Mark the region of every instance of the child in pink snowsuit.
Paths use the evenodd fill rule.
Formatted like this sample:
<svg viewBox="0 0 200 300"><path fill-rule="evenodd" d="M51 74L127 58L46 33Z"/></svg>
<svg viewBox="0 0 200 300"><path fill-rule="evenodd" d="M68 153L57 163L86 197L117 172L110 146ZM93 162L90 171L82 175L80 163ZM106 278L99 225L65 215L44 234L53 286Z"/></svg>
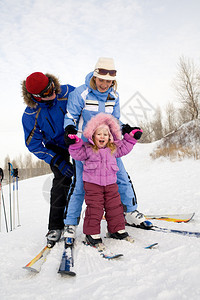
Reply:
<svg viewBox="0 0 200 300"><path fill-rule="evenodd" d="M70 135L70 138L76 139L76 143L69 146L69 154L76 160L83 161L83 177L85 193L85 201L87 206L84 220L83 231L86 235L86 241L90 244L95 245L102 242L100 235L100 224L105 209L105 217L107 221L108 231L111 238L123 239L127 238L128 234L125 230L125 221L123 212L123 208L118 190L117 179L116 175L118 170L116 159L117 157L121 157L129 153L137 141L134 137L134 133L139 130L134 130L129 134L125 134L123 139L121 139L121 132L118 120L111 115L103 113L99 113L88 122L83 134L89 141L85 143L75 135Z"/></svg>

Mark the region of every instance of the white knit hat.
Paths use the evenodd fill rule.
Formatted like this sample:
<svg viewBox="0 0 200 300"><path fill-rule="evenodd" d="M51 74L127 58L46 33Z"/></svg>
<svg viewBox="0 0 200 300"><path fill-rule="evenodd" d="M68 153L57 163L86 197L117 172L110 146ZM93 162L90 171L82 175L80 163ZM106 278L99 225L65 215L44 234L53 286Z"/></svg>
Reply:
<svg viewBox="0 0 200 300"><path fill-rule="evenodd" d="M112 76L108 73L105 75L101 75L98 73L98 69L111 70L116 70L113 58L110 58L100 57L97 62L95 66L95 70L94 71L93 76L97 77L101 79L108 80L116 80L116 76Z"/></svg>

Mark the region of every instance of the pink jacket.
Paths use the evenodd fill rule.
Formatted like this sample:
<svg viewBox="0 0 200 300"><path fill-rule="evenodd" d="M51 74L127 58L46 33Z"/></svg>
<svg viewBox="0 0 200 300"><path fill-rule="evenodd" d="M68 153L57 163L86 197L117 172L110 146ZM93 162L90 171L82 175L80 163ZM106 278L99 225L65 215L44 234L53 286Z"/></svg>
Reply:
<svg viewBox="0 0 200 300"><path fill-rule="evenodd" d="M72 157L76 160L83 161L83 181L84 181L104 186L111 184L116 183L117 179L116 173L119 170L116 159L117 157L121 157L129 153L132 149L135 144L138 141L126 133L123 139L115 141L117 146L117 150L112 154L110 148L102 148L97 151L99 152L94 152L89 143L84 143L81 138L78 142L69 146L69 152Z"/></svg>

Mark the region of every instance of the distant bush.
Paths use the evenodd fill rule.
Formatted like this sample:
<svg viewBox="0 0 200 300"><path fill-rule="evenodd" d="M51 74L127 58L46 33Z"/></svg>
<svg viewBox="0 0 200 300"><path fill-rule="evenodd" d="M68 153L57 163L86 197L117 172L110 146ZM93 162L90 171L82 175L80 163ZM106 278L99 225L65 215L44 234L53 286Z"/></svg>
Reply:
<svg viewBox="0 0 200 300"><path fill-rule="evenodd" d="M197 160L200 159L200 147L196 148L191 147L187 147L180 145L174 144L170 144L170 145L166 147L158 146L150 155L152 159L156 159L160 157L166 157L170 159L172 161L178 160L182 160L185 158L193 158Z"/></svg>
<svg viewBox="0 0 200 300"><path fill-rule="evenodd" d="M175 130L161 139L157 145L157 146L150 155L154 159L161 157L167 157L171 160L181 160L185 158L189 158L200 159L200 120L193 120L182 125L176 130Z"/></svg>

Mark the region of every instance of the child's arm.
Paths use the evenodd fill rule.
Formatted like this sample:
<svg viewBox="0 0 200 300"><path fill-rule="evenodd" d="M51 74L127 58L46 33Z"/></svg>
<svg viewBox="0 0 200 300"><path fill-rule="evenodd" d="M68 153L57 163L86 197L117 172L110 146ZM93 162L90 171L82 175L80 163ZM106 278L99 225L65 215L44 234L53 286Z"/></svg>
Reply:
<svg viewBox="0 0 200 300"><path fill-rule="evenodd" d="M75 143L70 145L69 148L69 152L73 159L77 160L82 161L87 159L87 155L85 145L83 144L83 140L77 136L73 134L68 134L69 138L77 140L76 141Z"/></svg>

